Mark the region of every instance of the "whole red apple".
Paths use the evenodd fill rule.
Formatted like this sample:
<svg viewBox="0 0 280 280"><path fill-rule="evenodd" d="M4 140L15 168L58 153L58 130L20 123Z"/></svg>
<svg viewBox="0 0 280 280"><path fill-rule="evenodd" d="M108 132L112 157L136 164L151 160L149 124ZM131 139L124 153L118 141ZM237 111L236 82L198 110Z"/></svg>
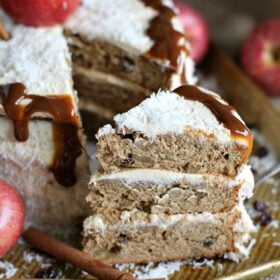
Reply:
<svg viewBox="0 0 280 280"><path fill-rule="evenodd" d="M241 52L241 62L244 69L253 80L269 94L272 96L280 96L280 17L279 19L275 19L264 22L253 29L244 43Z"/></svg>
<svg viewBox="0 0 280 280"><path fill-rule="evenodd" d="M80 0L0 0L0 4L3 9L17 22L27 25L34 26L48 26L63 23L75 10L79 4Z"/></svg>
<svg viewBox="0 0 280 280"><path fill-rule="evenodd" d="M179 13L179 18L182 23L184 27L185 32L191 46L191 55L195 62L197 63L201 62L207 51L209 47L209 31L206 22L203 17L198 11L186 4L180 1L175 1L175 5L178 9Z"/></svg>
<svg viewBox="0 0 280 280"><path fill-rule="evenodd" d="M22 232L24 224L24 205L22 200L20 196L16 190L11 186L4 181L0 180L0 258L11 249L16 243Z"/></svg>

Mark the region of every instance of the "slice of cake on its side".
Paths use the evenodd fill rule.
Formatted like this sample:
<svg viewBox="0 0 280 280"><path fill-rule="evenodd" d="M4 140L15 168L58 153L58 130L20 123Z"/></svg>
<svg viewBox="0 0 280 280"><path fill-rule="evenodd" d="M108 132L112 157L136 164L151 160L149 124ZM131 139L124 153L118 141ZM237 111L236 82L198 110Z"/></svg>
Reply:
<svg viewBox="0 0 280 280"><path fill-rule="evenodd" d="M103 117L102 109L110 109L114 114L126 111L141 102L152 92L160 88L165 89L173 88L185 83L194 83L195 79L193 75L194 69L193 61L190 57L186 40L182 32L183 29L174 10L172 1L122 0L82 0L80 7L65 25L65 31L72 54L73 60L75 86L78 90L81 101L81 109Z"/></svg>
<svg viewBox="0 0 280 280"><path fill-rule="evenodd" d="M236 175L238 168L247 161L252 149L252 136L245 125L236 112L218 96L204 89L191 86L184 86L172 92L160 92L151 96L138 106L123 114L114 117L114 127L107 125L99 130L97 137L98 159L102 169L106 172L117 171L123 168L157 168L192 173L210 173L227 175L232 177ZM197 102L199 98L205 98L203 102ZM181 95L185 94L186 98Z"/></svg>
<svg viewBox="0 0 280 280"><path fill-rule="evenodd" d="M162 91L153 95L131 110L115 117L115 128L108 124L98 131L97 156L100 163L99 171L92 177L87 201L91 204L93 215L84 221L84 250L93 256L112 263L163 261L193 258L223 256L237 261L248 256L247 246L254 227L244 207L244 200L252 196L254 179L247 161L251 152L253 136L234 109L217 95L204 89L186 85L171 91Z"/></svg>
<svg viewBox="0 0 280 280"><path fill-rule="evenodd" d="M87 206L83 199L87 193L86 182L88 178L88 168L86 155L82 148L84 141L77 106L77 97L73 88L70 58L70 54L61 27L47 28L32 28L14 24L0 9L0 19L10 34L9 41L0 40L0 124L0 178L15 186L23 197L26 205L26 222L42 227L48 227L70 225L87 214Z"/></svg>

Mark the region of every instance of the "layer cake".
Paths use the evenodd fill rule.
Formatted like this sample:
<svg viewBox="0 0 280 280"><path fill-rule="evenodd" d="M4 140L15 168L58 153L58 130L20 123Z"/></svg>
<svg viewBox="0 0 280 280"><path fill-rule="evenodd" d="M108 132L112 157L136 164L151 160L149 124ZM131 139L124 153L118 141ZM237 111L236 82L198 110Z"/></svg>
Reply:
<svg viewBox="0 0 280 280"><path fill-rule="evenodd" d="M114 117L114 127L107 125L100 129L97 135L97 155L100 165L98 172L91 178L90 193L87 198L91 206L93 215L84 221L84 247L86 252L111 263L162 261L192 258L223 256L237 261L249 255L246 246L254 227L244 207L244 200L252 196L254 181L250 167L246 164L252 149L253 136L236 111L216 94L205 89L189 85L185 85L171 91L161 91L152 95L136 107Z"/></svg>

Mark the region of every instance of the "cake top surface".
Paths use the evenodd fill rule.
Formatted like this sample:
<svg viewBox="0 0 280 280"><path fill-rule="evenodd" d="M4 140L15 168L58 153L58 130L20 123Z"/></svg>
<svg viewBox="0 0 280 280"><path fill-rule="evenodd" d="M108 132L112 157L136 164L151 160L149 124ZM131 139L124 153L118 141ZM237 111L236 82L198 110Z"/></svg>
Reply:
<svg viewBox="0 0 280 280"><path fill-rule="evenodd" d="M67 94L71 95L73 91L70 57L66 40L63 35L62 28L58 26L50 28L34 28L21 25L15 24L7 17L0 8L0 20L10 34L10 39L6 41L0 39L0 85L15 83L23 83L26 87L28 94L45 95Z"/></svg>
<svg viewBox="0 0 280 280"><path fill-rule="evenodd" d="M82 3L75 13L67 22L65 26L74 33L80 34L90 39L98 39L111 41L120 47L138 53L143 53L147 51L152 47L153 43L152 39L146 34L146 31L149 26L151 19L155 17L157 13L153 8L148 7L140 0L101 0L82 0Z"/></svg>
<svg viewBox="0 0 280 280"><path fill-rule="evenodd" d="M214 135L218 141L225 143L233 140L231 130L224 125L215 115L212 111L201 102L188 99L174 92L159 91L158 93L152 95L136 107L123 114L116 115L114 119L118 133L138 132L149 138L154 138L159 135L172 134L178 135L184 133L188 128L200 130L209 135ZM210 95L212 97L220 104L227 104L217 95L204 89L199 88L206 96ZM96 138L114 131L112 127L107 125L99 130ZM245 126L243 122L235 111L233 113L238 122L241 126ZM240 137L241 142L247 145L247 141L246 141ZM192 89L195 87L187 86L186 89Z"/></svg>

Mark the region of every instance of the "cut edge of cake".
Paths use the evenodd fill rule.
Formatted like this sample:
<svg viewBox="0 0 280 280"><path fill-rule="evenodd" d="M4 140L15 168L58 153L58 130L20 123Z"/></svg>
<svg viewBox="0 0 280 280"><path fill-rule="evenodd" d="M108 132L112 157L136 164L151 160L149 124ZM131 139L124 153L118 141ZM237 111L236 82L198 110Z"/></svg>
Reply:
<svg viewBox="0 0 280 280"><path fill-rule="evenodd" d="M236 208L229 212L217 214L208 213L176 215L155 215L144 214L136 210L131 212L126 211L122 212L119 222L113 225L106 223L102 216L97 214L86 219L84 223L84 250L91 255L109 263L139 263L165 261L173 261L181 259L222 256L237 262L240 260L248 257L249 251L247 247L250 239L250 234L256 230L245 209L241 206L237 206Z"/></svg>
<svg viewBox="0 0 280 280"><path fill-rule="evenodd" d="M105 214L111 212L113 217L114 212L126 211L134 209L151 214L177 214L207 211L213 213L225 212L230 210L235 207L238 202L243 201L252 197L254 184L254 178L249 166L246 165L241 167L237 175L233 180L225 176L194 174L190 174L164 170L150 169L129 169L114 173L107 174L99 173L92 176L89 187L90 192L86 199L89 202L94 213Z"/></svg>

